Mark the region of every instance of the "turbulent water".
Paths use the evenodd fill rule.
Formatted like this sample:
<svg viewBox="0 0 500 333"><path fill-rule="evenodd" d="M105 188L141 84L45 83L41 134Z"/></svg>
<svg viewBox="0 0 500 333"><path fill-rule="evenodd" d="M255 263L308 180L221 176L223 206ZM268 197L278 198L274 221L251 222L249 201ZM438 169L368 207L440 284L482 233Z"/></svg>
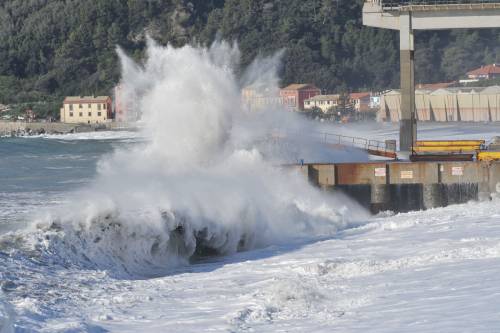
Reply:
<svg viewBox="0 0 500 333"><path fill-rule="evenodd" d="M52 316L50 313L41 314L48 304L44 304L44 297L48 297L51 287L62 281L51 279L51 274L61 268L60 263L49 252L38 250L43 243L43 239L36 240L31 249L25 248L34 221L48 214L51 210L69 204L72 193L88 185L95 176L98 162L103 156L117 149L132 146L138 141L134 133L97 133L75 135L29 138L0 138L0 214L0 332L10 332L15 322L16 331L27 331L36 330L41 326L28 324L31 319L36 323ZM18 301L26 302L26 310L21 304L21 313L16 313L15 307ZM29 315L22 317L24 309ZM40 308L35 307L35 303L39 304ZM39 313L40 317L32 317Z"/></svg>
<svg viewBox="0 0 500 333"><path fill-rule="evenodd" d="M355 220L344 199L328 196L311 186L297 171L283 169L277 165L296 161L307 154L319 160L327 156L305 140L300 144L292 138L286 145L274 142L268 136L273 127L290 128L296 133L307 133L312 127L282 110L268 110L264 113L247 113L241 104L239 92L241 84L233 73L239 57L237 47L220 42L208 49L188 46L180 49L160 47L150 40L147 61L135 64L121 52L125 90L143 112L144 131L138 135L111 137L82 135L30 138L0 139L1 164L0 169L0 269L1 291L0 321L7 332L15 327L19 331L100 331L78 308L90 305L97 294L124 287L121 282L164 276L201 259L269 246L334 235ZM246 83L275 85L278 55L269 59L259 59L243 77ZM362 153L348 152L349 157L366 158Z"/></svg>
<svg viewBox="0 0 500 333"><path fill-rule="evenodd" d="M43 138L0 138L0 145L0 200L1 205L0 216L0 232L5 232L12 227L18 227L22 224L29 221L31 216L50 205L54 205L66 200L64 195L90 182L95 175L97 162L103 154L110 153L114 148L124 144L124 140L74 140L83 138L73 135L55 139ZM34 211L34 207L38 207L38 211Z"/></svg>
<svg viewBox="0 0 500 333"><path fill-rule="evenodd" d="M0 333L21 332L243 332L248 331L269 332L394 331L456 332L470 326L474 332L489 332L498 326L498 272L500 253L498 200L489 202L372 219L359 207L344 198L312 187L299 172L283 165L303 160L319 162L368 159L358 151L339 151L323 146L309 136L318 128L280 109L249 113L240 102L240 87L250 84L276 90L279 56L258 59L240 79L235 76L238 48L222 42L208 48L187 46L180 49L160 47L150 40L146 60L136 64L120 51L125 91L143 113L143 132L109 132L28 138L0 138ZM272 133L292 133L281 140ZM490 137L498 130L494 126L489 132ZM386 128L376 135L388 135Z"/></svg>

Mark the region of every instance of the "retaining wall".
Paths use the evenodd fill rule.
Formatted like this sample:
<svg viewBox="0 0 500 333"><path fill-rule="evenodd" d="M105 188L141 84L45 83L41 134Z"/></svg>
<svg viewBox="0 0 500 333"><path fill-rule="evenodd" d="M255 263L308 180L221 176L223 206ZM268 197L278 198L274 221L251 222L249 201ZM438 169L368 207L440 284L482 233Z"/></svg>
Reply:
<svg viewBox="0 0 500 333"><path fill-rule="evenodd" d="M401 212L445 206L449 204L462 203L472 200L488 200L495 196L500 196L500 162L487 162L473 161L471 162L384 162L329 164L310 164L294 166L314 184L328 191L341 191L375 213L385 210L390 210Z"/></svg>

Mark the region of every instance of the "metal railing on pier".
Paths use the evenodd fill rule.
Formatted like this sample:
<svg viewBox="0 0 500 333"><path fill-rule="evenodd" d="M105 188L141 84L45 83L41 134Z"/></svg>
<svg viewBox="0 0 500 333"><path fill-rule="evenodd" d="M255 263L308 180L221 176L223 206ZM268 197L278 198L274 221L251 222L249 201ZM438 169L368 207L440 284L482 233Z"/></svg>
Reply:
<svg viewBox="0 0 500 333"><path fill-rule="evenodd" d="M328 146L345 148L344 147L359 149L367 152L371 155L380 156L390 158L397 158L396 143L390 140L386 141L382 141L357 137L324 132L310 132L307 136L317 142ZM290 137L294 138L303 136L303 133L295 133L285 130L274 130L272 135L274 139L282 140L286 140L286 138Z"/></svg>
<svg viewBox="0 0 500 333"><path fill-rule="evenodd" d="M396 149L395 141L394 143L390 141L386 142L377 140L363 138L336 134L323 132L317 132L319 133L314 133L324 144L342 147L351 147L363 150L367 152L372 155L374 155L392 158L397 158Z"/></svg>

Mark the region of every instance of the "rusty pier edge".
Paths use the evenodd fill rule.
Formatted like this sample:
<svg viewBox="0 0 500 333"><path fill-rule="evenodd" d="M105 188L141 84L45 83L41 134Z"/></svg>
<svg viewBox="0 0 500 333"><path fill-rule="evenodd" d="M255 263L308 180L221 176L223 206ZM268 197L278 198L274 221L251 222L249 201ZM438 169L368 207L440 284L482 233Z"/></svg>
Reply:
<svg viewBox="0 0 500 333"><path fill-rule="evenodd" d="M390 210L397 212L401 212L442 207L452 204L463 203L473 200L490 200L494 197L500 196L500 162L490 161L450 161L430 162L426 161L412 162L386 161L376 161L376 162L354 163L310 163L298 165L289 165L285 167L297 169L313 184L327 191L338 191L342 192L356 201L373 213Z"/></svg>

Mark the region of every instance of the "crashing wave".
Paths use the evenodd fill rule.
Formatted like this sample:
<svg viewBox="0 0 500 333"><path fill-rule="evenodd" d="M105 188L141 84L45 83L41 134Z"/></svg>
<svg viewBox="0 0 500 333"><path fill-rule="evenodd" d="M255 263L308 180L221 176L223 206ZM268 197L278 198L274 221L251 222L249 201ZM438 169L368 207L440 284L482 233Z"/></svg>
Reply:
<svg viewBox="0 0 500 333"><path fill-rule="evenodd" d="M167 211L159 211L160 223L147 224L143 220L136 223L122 216L119 211L100 213L84 221L76 221L54 220L50 222L39 222L30 230L3 235L0 239L0 250L13 249L22 250L25 255L46 262L54 263L66 267L76 266L85 269L106 270L111 276L140 278L165 275L173 268L209 256L217 256L230 254L280 242L279 239L291 241L293 237L303 237L322 234L332 234L340 228L345 227L342 216L331 211L326 214L319 213L314 217L296 205L290 205L287 210L289 218L297 222L286 231L262 223L260 228L255 227L256 219L262 218L262 212L241 211L239 222L230 225L206 218L198 217L194 218L186 213Z"/></svg>
<svg viewBox="0 0 500 333"><path fill-rule="evenodd" d="M297 238L331 235L349 223L344 201L335 199L312 187L300 172L288 172L272 166L286 160L287 154L295 161L300 151L317 149L312 142L308 148L275 151L272 147L263 152L259 151L259 141L269 129L285 125L298 133L310 130L296 116L278 108L259 113L247 113L241 103L240 88L234 72L239 53L236 46L217 42L210 49L188 46L177 49L159 46L149 40L146 62L137 65L121 52L124 91L143 113L145 142L128 149L120 149L100 161L95 181L67 200L72 203L36 223L35 229L16 236L5 236L0 243L23 242L22 247L45 260L62 265L74 265L106 271L118 276L153 276L165 274L171 268L207 255L223 255L276 243L287 242ZM265 71L259 73L259 64L251 65L252 75L244 75L261 85L277 83L271 64L277 62L278 56L266 62Z"/></svg>

